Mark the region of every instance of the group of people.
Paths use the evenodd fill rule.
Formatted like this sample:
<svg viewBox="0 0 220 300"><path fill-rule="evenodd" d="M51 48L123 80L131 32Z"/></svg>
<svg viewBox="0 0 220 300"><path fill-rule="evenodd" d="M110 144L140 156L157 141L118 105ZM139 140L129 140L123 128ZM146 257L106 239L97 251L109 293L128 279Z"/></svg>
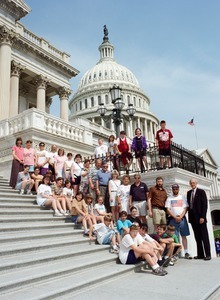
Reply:
<svg viewBox="0 0 220 300"><path fill-rule="evenodd" d="M10 183L11 187L19 190L20 194L26 194L36 193L37 201L39 205L53 208L55 217L70 216L73 223L83 223L84 232L91 240L95 237L100 244L111 244L113 252L119 253L119 258L122 264L135 263L141 259L145 259L152 269L153 274L161 276L168 274L163 267L174 263L183 246L185 259L191 259L188 249L187 237L190 233L186 216L186 212L193 229L197 246L197 255L193 258L211 260L210 246L206 222L207 200L205 192L197 187L197 182L194 178L190 180L191 189L187 194L187 198L180 194L178 184L172 184L172 194L168 196L163 186L163 177L156 178L156 185L148 189L146 183L142 182L140 173L134 174L134 183L131 184L130 176L125 173L120 181L120 162L122 162L126 170L129 170L133 157L130 152L135 151L135 157L138 161L140 168L148 169L146 154L147 146L146 138L141 133L141 129L137 128L132 142L126 137L126 133L122 130L117 140L112 134L109 138L108 145L104 145L102 139L98 139L98 146L94 149L95 160L93 165L90 159L86 159L82 162L82 154L76 154L74 158L72 153L65 154L63 148L57 149L57 145L52 145L51 151L45 150L45 143L41 142L38 151L31 147L33 142L28 140L23 148L21 138L17 138L16 144L12 149L13 158ZM159 150L161 168L164 168L165 158L169 168L171 164L170 144L172 140L172 133L166 127L165 121L161 121L161 129L156 132L156 144ZM154 226L154 233L151 237L147 233L147 218L152 218ZM181 245L178 238L181 234ZM110 155L114 159L109 159Z"/></svg>

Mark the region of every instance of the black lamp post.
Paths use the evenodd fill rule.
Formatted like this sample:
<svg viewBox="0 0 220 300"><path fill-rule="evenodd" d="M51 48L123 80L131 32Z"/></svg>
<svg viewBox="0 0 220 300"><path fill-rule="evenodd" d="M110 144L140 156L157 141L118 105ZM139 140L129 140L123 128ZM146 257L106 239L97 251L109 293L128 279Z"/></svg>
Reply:
<svg viewBox="0 0 220 300"><path fill-rule="evenodd" d="M115 85L109 90L111 97L112 103L114 106L113 110L112 108L112 112L109 116L105 116L106 112L108 111L104 104L105 103L101 103L97 111L98 111L102 119L106 121L109 119L112 119L115 126L116 136L117 137L119 137L120 133L120 125L123 121L124 119L128 121L129 120L131 120L136 112L136 110L133 106L133 104L129 104L127 109L125 111L127 112L128 116L123 114L123 109L125 104L122 100L121 97L121 93L122 89L119 86Z"/></svg>

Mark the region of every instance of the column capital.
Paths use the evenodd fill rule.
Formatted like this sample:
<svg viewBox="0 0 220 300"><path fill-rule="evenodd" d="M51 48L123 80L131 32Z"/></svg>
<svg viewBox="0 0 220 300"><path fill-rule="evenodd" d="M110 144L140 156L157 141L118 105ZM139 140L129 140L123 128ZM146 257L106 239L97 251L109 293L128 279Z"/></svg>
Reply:
<svg viewBox="0 0 220 300"><path fill-rule="evenodd" d="M32 81L37 88L41 88L46 89L47 85L51 80L49 80L45 75L44 77L41 73L39 76L38 74L35 78L34 77Z"/></svg>
<svg viewBox="0 0 220 300"><path fill-rule="evenodd" d="M0 44L7 44L11 46L12 46L13 42L17 39L18 35L16 32L10 29L9 29L4 25L2 26L0 26Z"/></svg>
<svg viewBox="0 0 220 300"><path fill-rule="evenodd" d="M68 99L70 94L72 93L72 90L66 87L62 87L58 89L58 94L61 100L64 99Z"/></svg>
<svg viewBox="0 0 220 300"><path fill-rule="evenodd" d="M11 63L11 76L15 76L19 77L23 69L24 71L25 67L25 66L20 63L19 63L14 60L12 60Z"/></svg>

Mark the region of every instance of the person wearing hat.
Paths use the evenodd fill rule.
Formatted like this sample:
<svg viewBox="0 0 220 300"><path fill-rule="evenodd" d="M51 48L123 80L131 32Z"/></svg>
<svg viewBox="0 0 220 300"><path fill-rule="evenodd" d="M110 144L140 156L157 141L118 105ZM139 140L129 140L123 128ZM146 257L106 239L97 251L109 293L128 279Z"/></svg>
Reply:
<svg viewBox="0 0 220 300"><path fill-rule="evenodd" d="M170 195L167 199L165 203L165 206L167 210L167 213L170 217L169 225L171 225L175 227L175 233L177 236L181 235L182 242L184 249L185 256L183 257L186 259L192 259L192 258L188 251L187 238L190 234L187 220L185 216L188 209L188 204L187 200L185 196L180 194L179 191L179 185L177 184L173 184L172 187L172 195Z"/></svg>

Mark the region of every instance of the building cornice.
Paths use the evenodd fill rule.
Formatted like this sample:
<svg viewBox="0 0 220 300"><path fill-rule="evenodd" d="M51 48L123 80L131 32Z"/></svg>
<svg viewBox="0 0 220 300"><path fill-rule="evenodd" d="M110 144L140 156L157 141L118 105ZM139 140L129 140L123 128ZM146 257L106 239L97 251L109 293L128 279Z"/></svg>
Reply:
<svg viewBox="0 0 220 300"><path fill-rule="evenodd" d="M55 56L55 55L49 53L40 47L30 41L19 35L18 38L14 44L14 47L20 49L24 49L24 48L29 51L36 54L43 59L48 63L48 61L56 67L58 67L60 68L71 77L74 77L79 74L79 71L73 67L63 61Z"/></svg>
<svg viewBox="0 0 220 300"><path fill-rule="evenodd" d="M24 17L26 15L31 11L31 8L27 5L21 0L1 0L0 3L0 8L7 12L10 15L17 21Z"/></svg>

